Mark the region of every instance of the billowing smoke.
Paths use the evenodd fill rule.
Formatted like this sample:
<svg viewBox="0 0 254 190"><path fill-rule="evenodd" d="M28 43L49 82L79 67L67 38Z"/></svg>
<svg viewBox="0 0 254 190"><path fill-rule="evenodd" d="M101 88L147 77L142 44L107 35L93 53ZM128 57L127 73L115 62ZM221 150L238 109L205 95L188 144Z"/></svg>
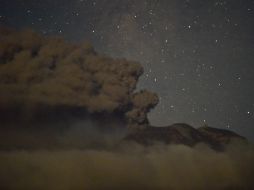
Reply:
<svg viewBox="0 0 254 190"><path fill-rule="evenodd" d="M228 147L226 152L216 152L205 145L199 144L192 148L181 145L167 145L156 143L149 147L142 146L132 142L123 140L129 130L126 126L142 128L148 125L147 114L158 102L157 95L146 90L135 91L136 84L143 70L140 64L122 59L113 59L97 54L89 43L79 45L67 43L62 39L55 37L43 37L30 30L24 30L20 32L6 28L0 28L0 189L116 189L244 189L253 189L254 163L254 150L252 146L235 146Z"/></svg>
<svg viewBox="0 0 254 190"><path fill-rule="evenodd" d="M16 110L35 112L47 109L68 108L84 110L90 114L109 114L116 113L123 116L130 124L146 124L148 120L146 116L150 109L158 103L158 99L155 94L145 90L140 92L134 92L138 79L143 72L143 68L139 63L127 61L123 59L112 59L105 56L99 55L95 52L91 45L84 43L80 45L71 44L66 42L62 39L55 37L46 38L39 35L30 30L24 30L20 32L5 28L0 28L0 103L1 111L5 113L12 108Z"/></svg>

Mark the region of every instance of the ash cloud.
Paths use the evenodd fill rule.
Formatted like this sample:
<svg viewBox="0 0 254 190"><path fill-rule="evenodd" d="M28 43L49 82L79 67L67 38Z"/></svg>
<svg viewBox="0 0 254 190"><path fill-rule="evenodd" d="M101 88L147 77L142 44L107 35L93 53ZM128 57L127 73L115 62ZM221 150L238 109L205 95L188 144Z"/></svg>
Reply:
<svg viewBox="0 0 254 190"><path fill-rule="evenodd" d="M117 113L125 118L129 123L136 124L143 124L147 123L147 114L158 102L157 95L148 91L134 92L139 78L143 72L142 66L136 62L131 62L124 59L112 59L106 56L98 55L89 43L85 43L78 45L69 43L58 37L50 37L46 38L39 35L30 30L17 31L6 28L1 28L0 31L0 97L1 113L8 113L6 110L13 108L17 110L34 112L49 108L67 107L72 108L80 108L90 114L108 114ZM143 99L141 104L135 101Z"/></svg>

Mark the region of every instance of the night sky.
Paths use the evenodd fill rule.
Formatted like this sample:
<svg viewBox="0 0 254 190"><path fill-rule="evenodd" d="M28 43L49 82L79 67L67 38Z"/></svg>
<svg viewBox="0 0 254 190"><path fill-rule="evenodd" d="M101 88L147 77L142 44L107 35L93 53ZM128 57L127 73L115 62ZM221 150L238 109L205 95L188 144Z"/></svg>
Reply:
<svg viewBox="0 0 254 190"><path fill-rule="evenodd" d="M98 52L114 57L121 57L138 61L143 65L145 72L139 82L138 89L146 88L157 93L160 98L160 103L149 115L150 122L154 125L163 126L178 122L185 122L197 127L207 124L214 127L230 129L254 141L254 91L253 87L254 75L254 0L182 0L141 0L137 1L131 0L20 0L0 0L0 24L14 27L19 29L29 27L45 35L59 35L72 42L90 41Z"/></svg>

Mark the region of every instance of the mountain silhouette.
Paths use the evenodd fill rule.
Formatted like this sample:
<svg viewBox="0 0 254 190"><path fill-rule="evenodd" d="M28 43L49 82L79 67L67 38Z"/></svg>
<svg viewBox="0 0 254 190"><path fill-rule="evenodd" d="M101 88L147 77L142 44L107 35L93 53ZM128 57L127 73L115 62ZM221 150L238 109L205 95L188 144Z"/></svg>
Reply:
<svg viewBox="0 0 254 190"><path fill-rule="evenodd" d="M194 146L200 143L204 143L214 150L223 151L226 145L233 144L233 143L238 144L244 144L248 141L243 137L231 131L209 127L207 126L201 127L197 129L187 124L182 123L178 123L170 126L164 127L160 127L148 126L142 129L138 129L133 131L125 137L125 140L135 142L147 146L152 145L156 143L173 144L181 144L193 147Z"/></svg>

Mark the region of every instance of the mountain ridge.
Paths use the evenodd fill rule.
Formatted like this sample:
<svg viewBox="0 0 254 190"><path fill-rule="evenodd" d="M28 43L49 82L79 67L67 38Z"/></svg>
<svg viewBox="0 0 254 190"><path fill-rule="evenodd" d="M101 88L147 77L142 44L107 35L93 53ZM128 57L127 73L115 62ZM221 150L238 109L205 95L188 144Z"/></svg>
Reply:
<svg viewBox="0 0 254 190"><path fill-rule="evenodd" d="M169 126L163 127L148 126L142 129L134 130L127 135L123 140L132 141L142 145L149 146L154 144L157 142L167 144L181 144L193 147L199 143L203 143L207 145L211 148L218 151L223 151L227 145L235 143L240 144L244 144L248 143L247 139L233 132L228 130L215 128L207 126L204 126L197 129L187 124L183 123L177 123Z"/></svg>

